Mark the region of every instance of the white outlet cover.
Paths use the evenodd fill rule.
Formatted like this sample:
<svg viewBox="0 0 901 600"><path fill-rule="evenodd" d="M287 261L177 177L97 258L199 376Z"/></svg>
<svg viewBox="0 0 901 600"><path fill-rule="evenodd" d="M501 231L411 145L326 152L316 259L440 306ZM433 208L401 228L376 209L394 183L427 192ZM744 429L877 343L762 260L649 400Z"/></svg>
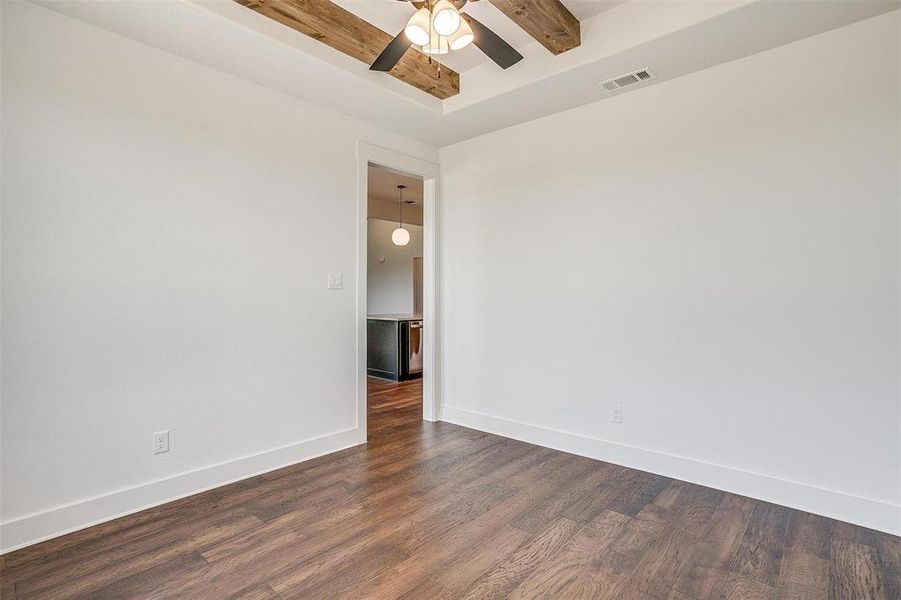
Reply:
<svg viewBox="0 0 901 600"><path fill-rule="evenodd" d="M343 274L332 274L328 274L328 279L327 288L330 290L339 290L343 289Z"/></svg>
<svg viewBox="0 0 901 600"><path fill-rule="evenodd" d="M611 412L611 422L616 423L622 423L623 411L623 405L613 405Z"/></svg>
<svg viewBox="0 0 901 600"><path fill-rule="evenodd" d="M157 454L164 453L169 451L169 431L155 432L152 437L152 453Z"/></svg>

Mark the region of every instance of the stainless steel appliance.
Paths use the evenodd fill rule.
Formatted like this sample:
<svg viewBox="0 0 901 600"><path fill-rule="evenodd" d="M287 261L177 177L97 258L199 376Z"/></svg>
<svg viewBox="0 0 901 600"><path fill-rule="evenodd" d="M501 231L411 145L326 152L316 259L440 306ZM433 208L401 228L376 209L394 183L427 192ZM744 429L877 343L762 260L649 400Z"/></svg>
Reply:
<svg viewBox="0 0 901 600"><path fill-rule="evenodd" d="M422 373L422 320L417 321L410 321L407 329L408 373L413 374Z"/></svg>

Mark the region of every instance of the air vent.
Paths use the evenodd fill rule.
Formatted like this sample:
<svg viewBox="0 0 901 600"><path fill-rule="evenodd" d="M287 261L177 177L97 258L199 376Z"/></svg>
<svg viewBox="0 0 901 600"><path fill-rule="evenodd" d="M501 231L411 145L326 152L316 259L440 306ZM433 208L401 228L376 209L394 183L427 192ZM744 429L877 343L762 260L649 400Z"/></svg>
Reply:
<svg viewBox="0 0 901 600"><path fill-rule="evenodd" d="M656 77L652 71L648 68L644 68L636 71L615 77L601 83L601 87L608 92L614 92L643 82L655 79Z"/></svg>

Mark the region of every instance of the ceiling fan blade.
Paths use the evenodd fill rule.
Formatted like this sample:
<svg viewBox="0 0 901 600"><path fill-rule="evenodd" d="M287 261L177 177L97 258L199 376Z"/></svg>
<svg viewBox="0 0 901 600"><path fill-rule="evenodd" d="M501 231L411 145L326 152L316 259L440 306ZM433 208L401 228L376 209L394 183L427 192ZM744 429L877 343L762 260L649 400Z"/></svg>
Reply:
<svg viewBox="0 0 901 600"><path fill-rule="evenodd" d="M385 72L390 71L400 60L412 44L402 30L385 48L372 64L370 70Z"/></svg>
<svg viewBox="0 0 901 600"><path fill-rule="evenodd" d="M471 16L465 13L460 14L466 19L474 33L474 38L473 43L492 60L502 68L506 69L523 59L523 56L499 36L487 27Z"/></svg>

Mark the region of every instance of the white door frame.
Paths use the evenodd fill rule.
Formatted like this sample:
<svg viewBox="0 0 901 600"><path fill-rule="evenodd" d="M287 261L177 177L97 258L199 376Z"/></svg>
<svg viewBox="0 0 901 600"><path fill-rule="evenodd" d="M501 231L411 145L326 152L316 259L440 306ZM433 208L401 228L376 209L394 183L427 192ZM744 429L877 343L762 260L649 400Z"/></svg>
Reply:
<svg viewBox="0 0 901 600"><path fill-rule="evenodd" d="M357 422L365 441L367 430L367 312L368 206L368 168L370 163L422 177L423 181L423 370L423 419L430 421L440 421L439 377L438 278L439 263L437 233L438 229L440 168L437 164L364 142L358 141L357 146L358 170L357 199L358 205L357 266L357 399L358 405Z"/></svg>

